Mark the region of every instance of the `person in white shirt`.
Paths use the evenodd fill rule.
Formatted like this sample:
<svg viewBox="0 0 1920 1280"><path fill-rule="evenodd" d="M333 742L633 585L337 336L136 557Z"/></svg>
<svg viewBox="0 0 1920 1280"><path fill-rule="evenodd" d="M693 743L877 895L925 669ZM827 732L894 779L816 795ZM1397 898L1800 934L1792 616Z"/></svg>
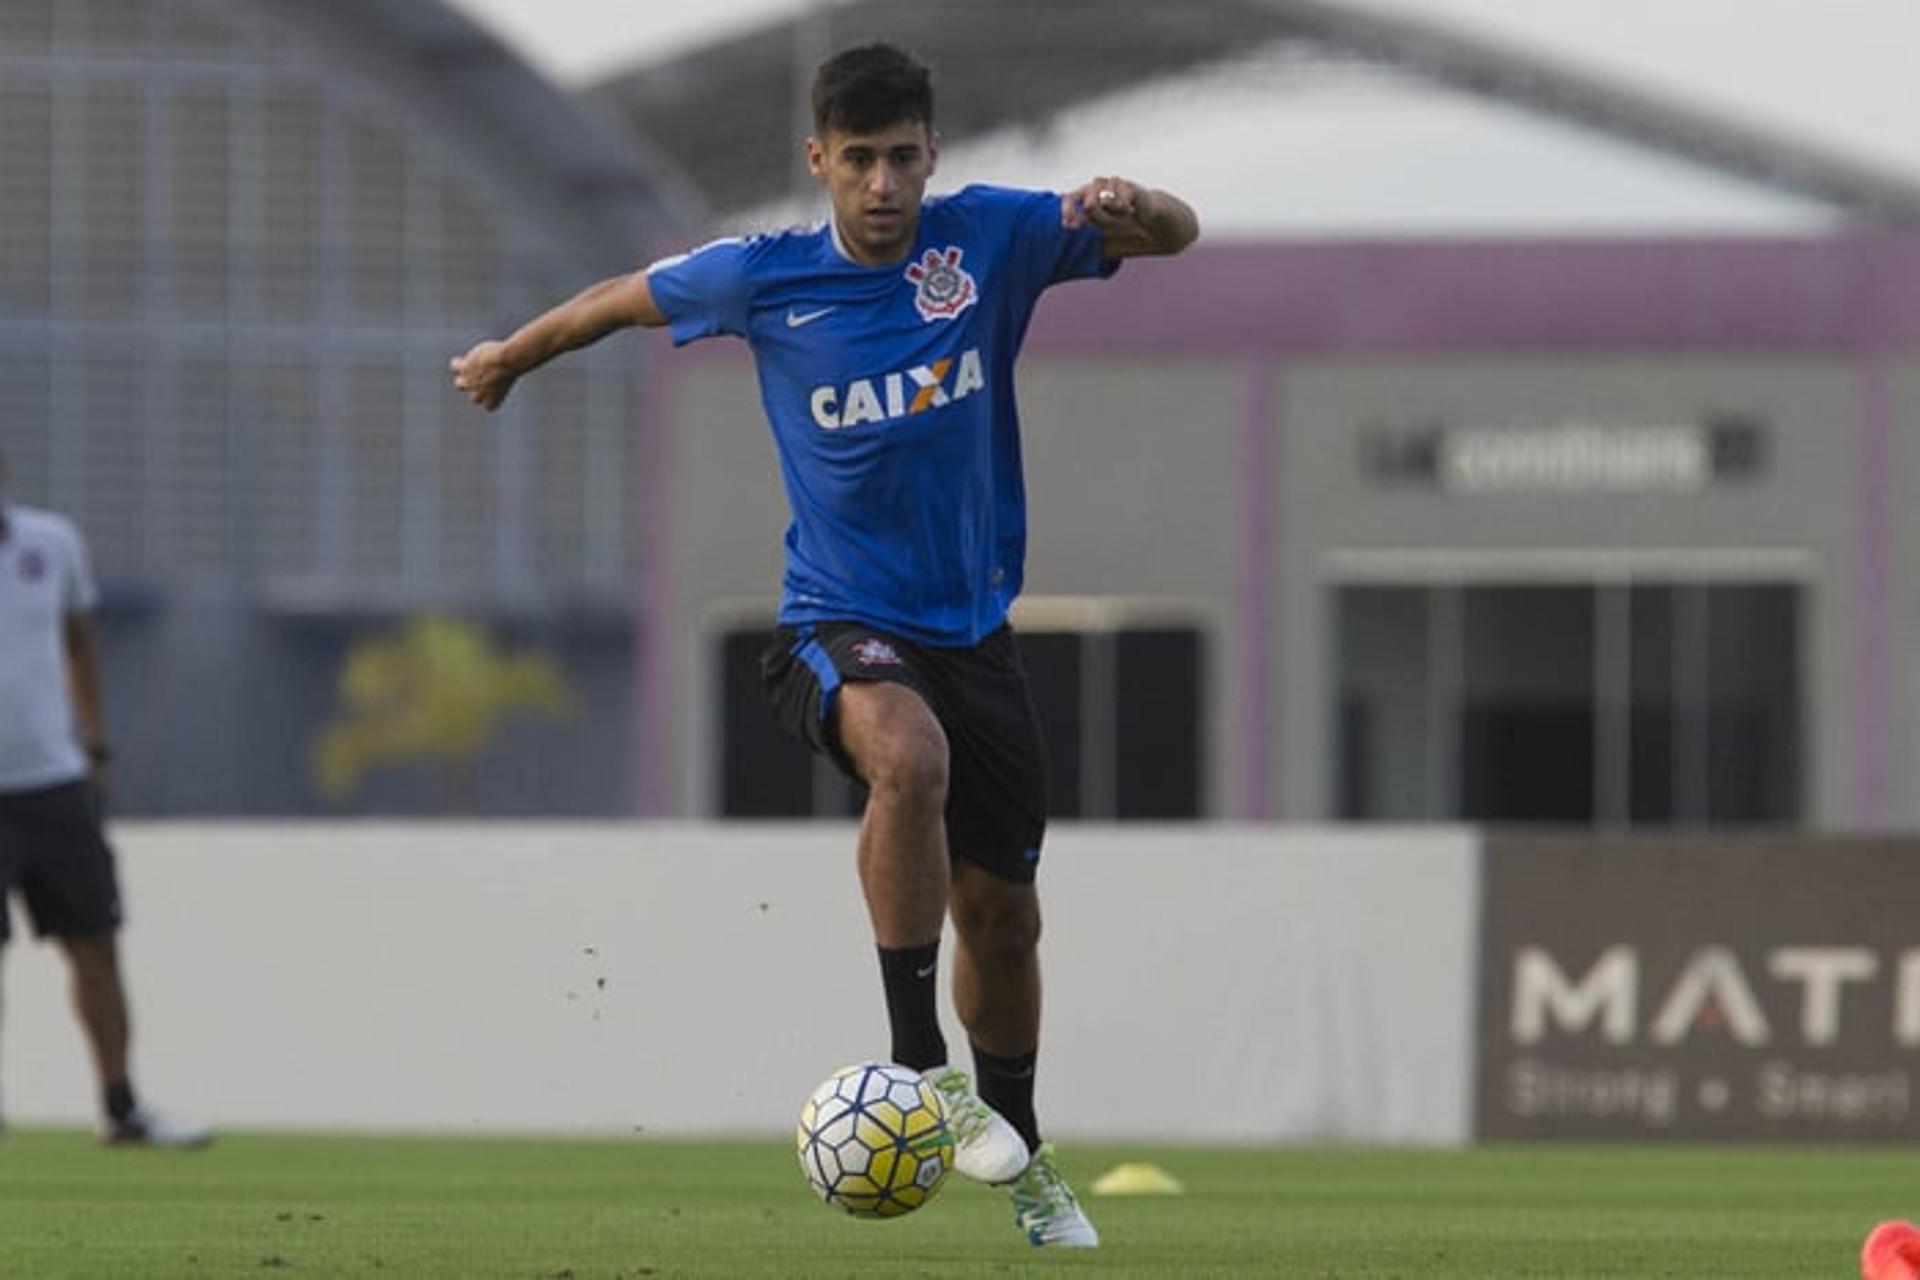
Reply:
<svg viewBox="0 0 1920 1280"><path fill-rule="evenodd" d="M100 1088L103 1143L194 1148L212 1141L209 1130L168 1120L137 1100L128 1072L129 1018L116 941L122 910L114 857L99 819L98 804L108 758L91 610L98 599L83 540L73 523L57 514L5 501L5 459L0 456L0 946L10 938L9 893L19 895L38 935L57 941L71 965L73 1001L92 1054Z"/></svg>

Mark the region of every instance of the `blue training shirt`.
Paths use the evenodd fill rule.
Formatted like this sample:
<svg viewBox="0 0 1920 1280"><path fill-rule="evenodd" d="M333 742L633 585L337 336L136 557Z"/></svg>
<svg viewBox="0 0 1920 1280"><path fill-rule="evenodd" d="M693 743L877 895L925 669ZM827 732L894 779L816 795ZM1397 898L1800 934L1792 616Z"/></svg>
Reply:
<svg viewBox="0 0 1920 1280"><path fill-rule="evenodd" d="M716 242L648 267L649 286L677 345L720 334L745 338L754 352L763 405L776 443L792 517L787 533L781 623L860 620L934 646L971 646L1000 626L1023 581L1027 521L1012 368L1037 299L1051 283L1111 273L1097 228L1065 229L1057 193L972 186L924 201L915 245L902 262L868 267L846 257L829 225Z"/></svg>

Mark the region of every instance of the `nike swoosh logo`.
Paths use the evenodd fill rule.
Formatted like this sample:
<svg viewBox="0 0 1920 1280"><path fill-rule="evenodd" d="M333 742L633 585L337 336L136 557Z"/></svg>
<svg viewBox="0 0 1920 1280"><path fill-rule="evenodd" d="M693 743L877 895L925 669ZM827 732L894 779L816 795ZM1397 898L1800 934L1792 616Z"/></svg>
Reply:
<svg viewBox="0 0 1920 1280"><path fill-rule="evenodd" d="M915 978L924 978L933 976L937 969L937 963L915 970Z"/></svg>
<svg viewBox="0 0 1920 1280"><path fill-rule="evenodd" d="M797 328L808 324L838 309L836 304L805 313L790 309L786 316L786 323L789 328Z"/></svg>

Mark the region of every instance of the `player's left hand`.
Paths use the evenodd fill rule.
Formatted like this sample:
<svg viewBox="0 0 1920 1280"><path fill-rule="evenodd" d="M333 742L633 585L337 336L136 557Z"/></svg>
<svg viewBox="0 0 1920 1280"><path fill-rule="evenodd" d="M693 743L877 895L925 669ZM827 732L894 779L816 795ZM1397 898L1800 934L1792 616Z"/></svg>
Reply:
<svg viewBox="0 0 1920 1280"><path fill-rule="evenodd" d="M1138 223L1143 188L1123 178L1109 175L1096 177L1082 186L1063 195L1061 211L1062 225L1070 229L1090 224L1106 232Z"/></svg>

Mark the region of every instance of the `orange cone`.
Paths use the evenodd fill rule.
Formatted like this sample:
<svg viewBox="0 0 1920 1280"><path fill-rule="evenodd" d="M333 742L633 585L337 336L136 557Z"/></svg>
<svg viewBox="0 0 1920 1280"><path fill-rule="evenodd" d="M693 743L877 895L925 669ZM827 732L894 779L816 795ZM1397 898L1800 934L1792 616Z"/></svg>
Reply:
<svg viewBox="0 0 1920 1280"><path fill-rule="evenodd" d="M1906 1220L1889 1220L1876 1226L1866 1239L1861 1252L1861 1280L1920 1280L1920 1230Z"/></svg>

